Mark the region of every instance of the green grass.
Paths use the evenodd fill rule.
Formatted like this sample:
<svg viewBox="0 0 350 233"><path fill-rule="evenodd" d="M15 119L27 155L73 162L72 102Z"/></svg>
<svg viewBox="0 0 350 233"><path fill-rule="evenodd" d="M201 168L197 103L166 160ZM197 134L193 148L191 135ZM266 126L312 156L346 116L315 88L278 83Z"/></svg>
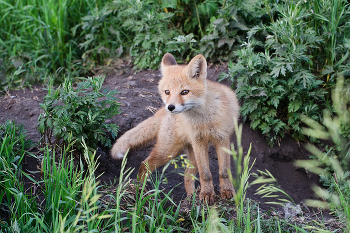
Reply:
<svg viewBox="0 0 350 233"><path fill-rule="evenodd" d="M52 0L47 1L39 0L24 0L18 1L0 0L0 23L2 26L0 30L0 50L4 59L7 72L6 79L1 85L10 89L17 86L21 86L38 81L45 81L48 75L52 75L60 73L61 77L65 74L68 75L77 75L81 65L77 66L77 59L79 59L82 53L78 46L80 40L79 36L72 37L71 28L79 23L82 17L102 5L102 1L80 0L75 0L71 1L63 0L56 1Z"/></svg>
<svg viewBox="0 0 350 233"><path fill-rule="evenodd" d="M42 155L37 157L41 165L40 171L41 175L38 181L21 169L24 156L34 156L26 152L30 145L24 134L23 127L16 127L13 122L8 122L0 127L1 140L0 155L0 185L3 190L0 194L0 231L5 232L21 231L36 232L92 232L96 231L103 232L208 232L307 232L302 229L316 229L313 225L297 225L276 217L262 218L259 204L246 198L246 192L250 185L248 180L252 166L249 160L249 153L243 159L243 152L239 142L241 137L241 127L236 129L238 141L238 153L232 148L229 152L233 155L238 173L235 179L231 176L238 194L232 201L220 202L211 207L202 205L194 194L189 213L180 212L180 206L171 199L172 190L165 192L159 187L165 178L164 174L170 163L165 166L160 174L148 177L151 183L151 189L146 188L146 183L136 182L130 179L131 169L126 169L127 156L123 159L120 176L113 185L103 185L98 182L95 173L98 164L96 154L89 151L83 139L82 144L84 151L79 160L75 159L71 151L75 142L70 140L66 147L62 148L59 156L48 147L42 150ZM338 188L343 213L348 213L348 202ZM35 185L24 190L24 184L29 182Z"/></svg>
<svg viewBox="0 0 350 233"><path fill-rule="evenodd" d="M160 182L163 178L162 174L153 181L154 189L145 191L145 183L141 184L135 183L136 189L132 196L134 203L130 206L122 201L126 195L127 187L132 185L132 181L128 179L130 175L130 169L125 170L126 159L123 160L121 175L114 195L107 195L111 201L106 203L101 201L103 186L100 185L95 176L95 171L97 167L95 153L90 153L83 140L84 154L83 158L88 167L84 167L82 159L76 166L70 151L75 142L71 141L63 148L58 160L54 151L46 147L41 163L41 180L35 180L20 169L21 163L25 154L22 130L19 136L20 140L13 141L17 132L9 130L3 133L4 138L1 144L0 157L0 168L1 186L6 193L1 192L0 201L1 209L7 211L5 217L1 217L0 229L6 232L12 229L31 232L92 231L97 230L101 232L114 229L118 232L128 227L133 232L144 232L149 229L153 231L161 229L176 230L181 233L182 229L177 222L180 208L173 202L169 196L171 192L165 193L159 189ZM24 191L24 176L38 187L36 194L32 193L33 187L29 190ZM15 146L22 141L22 147L17 158ZM14 127L10 121L10 127Z"/></svg>
<svg viewBox="0 0 350 233"><path fill-rule="evenodd" d="M24 184L21 179L22 171L22 163L27 149L29 149L33 144L26 137L23 125L17 127L13 121L6 121L4 124L0 125L0 186L2 191L0 193L0 208L1 216L4 216L10 220L4 223L5 227L11 227L15 228L19 225L24 226L31 221L31 216L27 214L36 210L36 206L32 204L34 198L24 195ZM2 221L5 220L1 218Z"/></svg>
<svg viewBox="0 0 350 233"><path fill-rule="evenodd" d="M321 176L320 180L327 188L314 186L313 189L316 195L321 199L315 200L305 200L306 204L315 207L333 210L339 218L344 224L344 231L350 231L350 208L349 210L350 192L349 167L348 168L349 158L349 128L350 122L349 118L350 112L348 105L350 101L350 96L347 94L349 86L344 84L344 77L338 77L336 86L332 91L332 97L336 114L332 116L329 111L324 111L324 118L321 124L305 116L303 118L303 122L309 127L302 129L304 133L315 138L333 142L333 147L322 150L311 144L305 146L312 154L315 159L296 161L295 165Z"/></svg>

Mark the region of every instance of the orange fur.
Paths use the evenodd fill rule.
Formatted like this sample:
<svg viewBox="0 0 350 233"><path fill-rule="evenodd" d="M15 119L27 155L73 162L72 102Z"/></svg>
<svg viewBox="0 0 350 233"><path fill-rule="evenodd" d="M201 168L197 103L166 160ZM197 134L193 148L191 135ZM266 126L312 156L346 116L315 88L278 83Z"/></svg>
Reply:
<svg viewBox="0 0 350 233"><path fill-rule="evenodd" d="M201 188L200 199L212 204L214 200L214 189L210 170L208 153L209 143L213 144L216 148L219 164L220 190L222 198L231 198L234 194L234 189L229 179L227 170L230 169L230 155L223 151L223 147L230 148L230 137L234 130L233 123L234 118L238 119L239 113L239 106L235 93L227 86L207 80L207 64L203 55L196 55L187 66L177 65L175 59L171 54L167 53L163 58L161 66L162 78L159 83L159 92L166 107L159 109L155 115L145 120L118 139L111 150L112 158L122 158L127 150L154 139L158 139L155 146L147 159L141 163L138 177L143 180L148 172L152 172L156 168L165 164L173 158L177 157L185 148L193 167L185 170L185 188L188 195L192 195L194 191L194 181L191 176L199 173Z"/></svg>

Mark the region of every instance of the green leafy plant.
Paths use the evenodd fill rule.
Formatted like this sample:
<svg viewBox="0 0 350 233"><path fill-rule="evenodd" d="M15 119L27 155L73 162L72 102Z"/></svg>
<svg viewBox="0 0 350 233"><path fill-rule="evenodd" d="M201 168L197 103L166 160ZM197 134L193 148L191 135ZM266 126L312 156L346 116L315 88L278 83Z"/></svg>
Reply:
<svg viewBox="0 0 350 233"><path fill-rule="evenodd" d="M122 0L118 0L106 5L106 9L109 11L117 12L116 16L119 21L122 22L121 28L127 33L130 55L135 58L134 63L136 65L140 68L150 68L154 69L159 67L163 55L167 52L166 47L166 43L179 34L177 29L172 25L170 19L175 14L166 12L162 9L162 5L153 0L142 1Z"/></svg>
<svg viewBox="0 0 350 233"><path fill-rule="evenodd" d="M237 39L239 40L237 33L239 29L230 29L230 23L223 18L219 18L215 20L215 16L212 22L207 30L207 34L200 39L200 53L206 57L211 58L215 56L218 57L222 57L225 61L230 56L232 47L234 43ZM241 26L242 29L245 26ZM246 27L243 29L247 29Z"/></svg>
<svg viewBox="0 0 350 233"><path fill-rule="evenodd" d="M194 56L198 54L198 44L196 40L194 39L194 35L191 33L185 36L181 35L180 35L176 37L172 40L167 43L168 48L168 52L179 55L179 59L184 58L185 61L189 62L192 58ZM178 63L182 61L180 59L180 61Z"/></svg>
<svg viewBox="0 0 350 233"><path fill-rule="evenodd" d="M244 101L241 111L244 119L249 119L252 129L260 129L271 146L283 138L287 130L297 140L302 139L300 120L300 115L304 114L316 120L321 120L320 109L328 107L327 90L323 88L324 84L322 74L313 72L314 61L317 57L315 52L325 41L312 27L305 22L310 19L311 15L303 6L301 2L290 5L279 5L275 7L280 17L268 26L255 26L248 32L249 42L244 44L242 49L235 52L237 63L229 63L229 73L221 75L222 79L227 78L237 82L237 97ZM267 40L263 43L256 40L261 34L265 34ZM256 48L264 46L265 52L257 52Z"/></svg>
<svg viewBox="0 0 350 233"><path fill-rule="evenodd" d="M76 25L71 29L74 36L78 36L80 40L79 46L83 52L82 57L84 64L89 71L97 65L102 64L106 58L119 57L123 54L123 42L132 39L128 37L127 32L124 32L121 27L123 21L116 16L117 12L109 9L108 1L102 6L93 8L88 14L81 18L82 22ZM125 9L125 6L118 9L120 10Z"/></svg>
<svg viewBox="0 0 350 233"><path fill-rule="evenodd" d="M118 92L114 90L109 91L105 89L101 92L104 77L99 76L86 78L83 82L77 84L75 89L71 80L67 78L60 88L55 90L50 87L44 101L40 106L45 112L39 116L39 122L37 127L42 136L42 142L58 145L64 145L71 134L80 143L84 138L90 148L96 148L98 142L107 147L111 147L111 140L106 135L106 130L111 132L113 139L116 136L118 128L115 124L108 124L104 122L110 118L119 113L119 104L114 96Z"/></svg>
<svg viewBox="0 0 350 233"><path fill-rule="evenodd" d="M222 6L222 1L216 0L196 0L192 1L188 0L167 0L162 2L167 11L175 12L175 15L172 19L173 24L181 27L183 33L188 34L193 32L195 39L199 39L204 36L206 29L210 24L209 19L214 16L215 17L220 6Z"/></svg>
<svg viewBox="0 0 350 233"><path fill-rule="evenodd" d="M8 90L19 88L24 88L29 86L35 82L43 79L42 75L44 74L43 70L38 69L34 72L32 57L28 55L23 53L19 53L18 55L12 56L5 60L2 68L4 69L3 75L4 75L2 79L0 79L0 88L2 87L3 89Z"/></svg>
<svg viewBox="0 0 350 233"><path fill-rule="evenodd" d="M264 23L269 23L271 18L273 19L275 12L275 6L274 1L267 0L265 1L250 0L244 1L237 1L227 0L222 2L218 9L217 14L210 17L210 24L206 28L205 34L201 38L199 43L200 51L205 57L216 60L218 59L226 61L234 59L234 51L239 49L239 45L245 40L249 29L257 25Z"/></svg>

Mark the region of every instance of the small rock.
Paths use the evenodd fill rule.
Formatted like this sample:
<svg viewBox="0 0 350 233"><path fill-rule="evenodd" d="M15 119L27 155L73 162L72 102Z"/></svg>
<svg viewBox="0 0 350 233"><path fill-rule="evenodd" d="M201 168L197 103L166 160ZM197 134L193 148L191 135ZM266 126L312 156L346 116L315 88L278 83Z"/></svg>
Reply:
<svg viewBox="0 0 350 233"><path fill-rule="evenodd" d="M128 106L129 108L130 104L128 101L127 101L125 101L126 106Z"/></svg>
<svg viewBox="0 0 350 233"><path fill-rule="evenodd" d="M128 81L126 84L129 86L136 86L137 85L136 81Z"/></svg>
<svg viewBox="0 0 350 233"><path fill-rule="evenodd" d="M283 207L284 211L284 217L285 219L289 219L291 217L296 217L297 215L301 215L302 213L302 212L301 208L299 204L298 205L294 205L290 203L288 203Z"/></svg>

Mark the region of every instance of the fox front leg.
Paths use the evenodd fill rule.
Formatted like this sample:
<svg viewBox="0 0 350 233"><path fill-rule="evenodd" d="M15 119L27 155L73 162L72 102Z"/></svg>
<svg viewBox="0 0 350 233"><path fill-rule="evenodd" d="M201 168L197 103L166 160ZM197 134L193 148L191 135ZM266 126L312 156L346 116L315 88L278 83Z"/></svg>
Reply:
<svg viewBox="0 0 350 233"><path fill-rule="evenodd" d="M186 168L184 175L184 179L186 192L188 196L189 196L193 195L195 188L195 182L194 178L196 175L198 171L197 163L196 160L194 152L192 146L188 145L186 148L186 152L188 156L188 158L191 164Z"/></svg>
<svg viewBox="0 0 350 233"><path fill-rule="evenodd" d="M208 143L197 141L198 142L192 144L196 160L199 173L200 180L201 190L199 197L201 201L207 202L211 206L214 202L214 198L215 194L213 184L212 175L210 171L209 163L208 148L209 148Z"/></svg>
<svg viewBox="0 0 350 233"><path fill-rule="evenodd" d="M226 199L230 199L235 195L235 191L233 186L229 178L228 171L231 170L230 155L223 150L223 148L230 148L230 143L229 139L226 139L215 143L215 145L217 153L219 165L219 171L220 187L220 191L221 197Z"/></svg>
<svg viewBox="0 0 350 233"><path fill-rule="evenodd" d="M171 130L166 130L170 127L167 126L172 123L170 117L162 122L160 128L158 135L157 141L155 145L148 158L147 158L142 162L139 171L138 178L143 181L147 173L153 172L157 168L165 164L171 160L179 156L185 145L184 141L179 139L176 135L176 132Z"/></svg>

